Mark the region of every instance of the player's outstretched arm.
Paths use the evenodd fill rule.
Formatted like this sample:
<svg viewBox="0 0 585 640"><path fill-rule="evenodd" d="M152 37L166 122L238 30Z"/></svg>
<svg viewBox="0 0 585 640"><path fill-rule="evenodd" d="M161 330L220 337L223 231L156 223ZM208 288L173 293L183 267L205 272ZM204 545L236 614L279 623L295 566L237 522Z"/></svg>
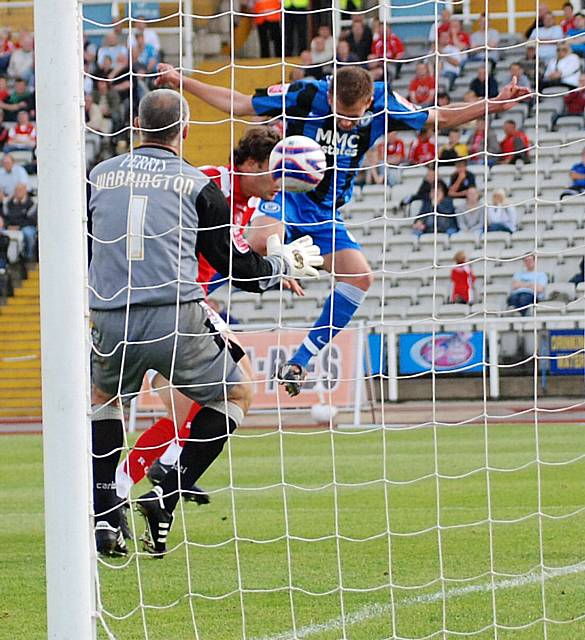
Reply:
<svg viewBox="0 0 585 640"><path fill-rule="evenodd" d="M487 110L488 114L504 112L511 109L519 102L527 98L530 93L530 88L517 86L516 77L511 82L505 86L499 94L494 99L485 99L472 103L453 103L441 108L436 107L429 110L428 124L433 125L438 122L438 129L448 129L456 127L479 118L485 117Z"/></svg>
<svg viewBox="0 0 585 640"><path fill-rule="evenodd" d="M223 112L240 116L255 115L252 103L252 96L246 95L234 90L207 84L198 80L184 76L177 71L173 66L165 63L160 63L158 67L159 77L157 81L157 86L169 86L179 91L182 85L184 90Z"/></svg>
<svg viewBox="0 0 585 640"><path fill-rule="evenodd" d="M314 277L318 275L316 268L324 264L318 248L308 236L287 245L282 245L276 233L273 241L270 237L266 259L256 253L244 242L233 240L231 230L231 215L230 208L225 198L215 183L210 182L202 189L197 198L196 204L199 220L196 252L202 254L214 268L224 277L232 277L235 286L248 292L262 292L278 284L282 278Z"/></svg>

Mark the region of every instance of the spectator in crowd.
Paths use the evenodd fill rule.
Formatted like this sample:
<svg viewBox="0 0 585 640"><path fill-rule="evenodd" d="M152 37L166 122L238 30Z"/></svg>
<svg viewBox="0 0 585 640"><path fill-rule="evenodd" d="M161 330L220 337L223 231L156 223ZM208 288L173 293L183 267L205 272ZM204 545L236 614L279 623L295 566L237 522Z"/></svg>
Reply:
<svg viewBox="0 0 585 640"><path fill-rule="evenodd" d="M429 42L435 42L438 38L441 33L449 31L451 19L452 15L449 9L446 8L442 10L441 15L439 22L433 22L430 28L428 38Z"/></svg>
<svg viewBox="0 0 585 640"><path fill-rule="evenodd" d="M385 176L386 181L389 186L393 186L398 183L400 179L401 171L398 167L405 161L405 146L403 141L398 135L397 131L389 131L387 135L387 142L385 146L383 139L376 149L377 155L378 174L381 178L378 184L382 184Z"/></svg>
<svg viewBox="0 0 585 640"><path fill-rule="evenodd" d="M471 60L482 61L487 57L494 67L499 59L499 52L497 49L500 39L500 34L496 29L487 27L485 14L483 12L476 21L474 30L471 35L471 48L475 50L470 55Z"/></svg>
<svg viewBox="0 0 585 640"><path fill-rule="evenodd" d="M460 75L465 58L465 56L458 47L450 43L449 33L444 31L439 34L439 37L437 50L440 56L439 63L441 77L446 78L448 85L448 90L451 91L456 80Z"/></svg>
<svg viewBox="0 0 585 640"><path fill-rule="evenodd" d="M402 41L392 30L391 26L387 23L385 24L376 19L374 22L374 30L370 56L369 59L376 61L376 69L378 73L374 75L374 79L383 79L384 73L384 60L390 60L394 66L395 70L395 78L399 78L402 65L400 61L404 58L405 52L405 47ZM386 34L386 38L384 42L384 29Z"/></svg>
<svg viewBox="0 0 585 640"><path fill-rule="evenodd" d="M4 124L4 111L0 108L0 150L3 150L6 143L8 139L9 130Z"/></svg>
<svg viewBox="0 0 585 640"><path fill-rule="evenodd" d="M575 17L574 10L573 6L571 2L565 2L562 7L563 13L563 17L561 21L560 25L564 34L568 34L569 30L574 28L575 24Z"/></svg>
<svg viewBox="0 0 585 640"><path fill-rule="evenodd" d="M122 114L120 98L118 93L112 88L111 83L104 80L98 80L92 95L92 100L99 108L103 117L112 121L109 131L118 130L122 119Z"/></svg>
<svg viewBox="0 0 585 640"><path fill-rule="evenodd" d="M2 166L0 169L0 189L2 193L0 199L12 197L18 184L24 184L28 188L29 182L28 175L22 166L15 164L13 157L9 153L5 153L2 158Z"/></svg>
<svg viewBox="0 0 585 640"><path fill-rule="evenodd" d="M526 256L523 261L525 269L514 274L511 288L511 292L508 298L508 306L514 308L518 309L523 316L527 315L530 305L543 299L545 290L548 280L546 273L535 271L536 262L533 254Z"/></svg>
<svg viewBox="0 0 585 640"><path fill-rule="evenodd" d="M129 63L127 53L120 53L117 58L115 66L109 74L111 88L118 93L122 107L124 122L129 122L129 115L132 111L135 115L138 111L138 103L141 98L136 75L130 73ZM133 104L129 105L131 96ZM132 94L130 90L132 84Z"/></svg>
<svg viewBox="0 0 585 640"><path fill-rule="evenodd" d="M28 193L26 184L18 183L15 188L12 197L5 202L4 213L5 223L8 229L22 232L24 244L24 256L26 260L30 262L35 259L37 234L37 209L36 205Z"/></svg>
<svg viewBox="0 0 585 640"><path fill-rule="evenodd" d="M410 196L406 196L401 202L401 206L406 206L416 201L424 201L430 198L430 193L435 187L435 181L442 186L444 192L447 193L448 189L446 183L441 179L437 177L434 165L428 165L427 174L423 179L416 193Z"/></svg>
<svg viewBox="0 0 585 640"><path fill-rule="evenodd" d="M467 169L467 160L460 160L455 163L455 172L451 175L448 196L451 198L467 198L468 189L476 187L476 179L474 174Z"/></svg>
<svg viewBox="0 0 585 640"><path fill-rule="evenodd" d="M579 268L579 272L572 277L572 278L568 281L576 285L585 282L585 258L582 258L580 262Z"/></svg>
<svg viewBox="0 0 585 640"><path fill-rule="evenodd" d="M469 163L482 164L485 162L491 167L496 161L496 156L500 150L495 131L489 126L486 127L486 121L482 118L476 121L474 130L470 134L467 141L468 149L470 156Z"/></svg>
<svg viewBox="0 0 585 640"><path fill-rule="evenodd" d="M537 3L538 11L538 16L531 24L525 32L526 39L532 39L532 34L537 26L541 28L544 24L544 18L549 12L549 7L544 3Z"/></svg>
<svg viewBox="0 0 585 640"><path fill-rule="evenodd" d="M5 226L3 217L0 214L0 297L6 297L6 295L11 295L8 291L9 286L5 286L4 280L7 266L8 266L9 260L8 256L10 243L10 237L5 231Z"/></svg>
<svg viewBox="0 0 585 640"><path fill-rule="evenodd" d="M554 16L551 12L547 12L544 16L542 26L537 26L530 35L530 40L540 40L539 51L539 59L544 62L547 63L556 56L557 48L557 42L563 40L564 36L562 28L555 24ZM551 40L550 44L546 43Z"/></svg>
<svg viewBox="0 0 585 640"><path fill-rule="evenodd" d="M563 96L563 101L564 103L562 111L555 113L553 116L551 124L554 131L556 127L558 120L566 116L576 115L579 116L583 116L585 112L585 74L581 73L579 76L579 82L576 92L575 90L567 93Z"/></svg>
<svg viewBox="0 0 585 640"><path fill-rule="evenodd" d="M0 73L5 73L8 67L12 53L13 53L16 47L12 39L12 34L10 30L4 27L0 33Z"/></svg>
<svg viewBox="0 0 585 640"><path fill-rule="evenodd" d="M366 61L371 51L372 47L373 36L372 31L366 23L362 14L352 15L352 25L346 38L352 52L359 61Z"/></svg>
<svg viewBox="0 0 585 640"><path fill-rule="evenodd" d="M157 33L154 29L148 28L143 16L139 16L139 18L133 23L134 29L132 40L132 46L135 46L137 37L140 33L144 38L144 43L155 51L157 57L160 57L161 46L159 37Z"/></svg>
<svg viewBox="0 0 585 640"><path fill-rule="evenodd" d="M442 146L439 152L439 159L443 161L451 161L458 159L456 158L466 157L468 154L468 149L466 144L461 142L461 134L459 129L451 129L448 134L448 142ZM453 164L452 162L448 162L447 164Z"/></svg>
<svg viewBox="0 0 585 640"><path fill-rule="evenodd" d="M500 153L502 154L499 159L500 164L509 164L521 160L525 162L530 162L530 157L529 153L530 141L527 136L523 131L517 129L516 122L512 119L504 121L504 137L500 143Z"/></svg>
<svg viewBox="0 0 585 640"><path fill-rule="evenodd" d="M466 192L466 200L464 208L458 208L458 223L460 231L470 231L481 234L484 230L485 218L485 207L480 198L479 190L474 186L470 186Z"/></svg>
<svg viewBox="0 0 585 640"><path fill-rule="evenodd" d="M97 157L102 147L102 143L106 141L102 134L111 132L111 121L106 118L99 105L94 102L92 95L85 95L85 118L86 128L85 135L86 165L88 170L93 168Z"/></svg>
<svg viewBox="0 0 585 640"><path fill-rule="evenodd" d="M535 87L537 72L540 73L540 64L536 57L536 46L532 43L528 43L526 46L526 58L520 61L519 63L524 73L529 80L531 87Z"/></svg>
<svg viewBox="0 0 585 640"><path fill-rule="evenodd" d="M486 83L487 85L487 98L494 98L498 93L498 84L493 73L490 73L487 77L487 84L486 81L486 70L484 65L481 65L477 71L477 75L471 82L469 86L470 91L472 91L476 98L486 98Z"/></svg>
<svg viewBox="0 0 585 640"><path fill-rule="evenodd" d="M451 284L450 291L450 302L457 304L473 304L476 298L475 289L476 278L465 252L461 250L456 252L454 256L455 267L451 270L450 277Z"/></svg>
<svg viewBox="0 0 585 640"><path fill-rule="evenodd" d="M505 189L495 189L492 195L492 204L488 206L486 211L487 221L487 232L498 231L504 231L510 233L514 233L517 229L517 212L515 206L508 204Z"/></svg>
<svg viewBox="0 0 585 640"><path fill-rule="evenodd" d="M524 71L523 67L517 62L515 62L510 65L509 70L509 76L506 80L505 84L510 83L515 77L517 86L531 88L532 86L530 80Z"/></svg>
<svg viewBox="0 0 585 640"><path fill-rule="evenodd" d="M284 0L283 4L285 9L284 20L285 46L285 56L294 56L307 49L307 34L308 30L307 17L307 12L310 4L309 0ZM280 0L277 0L277 4L280 4Z"/></svg>
<svg viewBox="0 0 585 640"><path fill-rule="evenodd" d="M146 43L143 33L138 32L135 37L135 46L132 54L136 56L137 68L135 71L150 73L154 72L159 61L158 53L153 46Z"/></svg>
<svg viewBox="0 0 585 640"><path fill-rule="evenodd" d="M579 13L574 15L574 25L566 34L571 38L570 42L573 53L585 58L585 14Z"/></svg>
<svg viewBox="0 0 585 640"><path fill-rule="evenodd" d="M114 68L113 59L107 55L103 57L101 65L97 67L96 75L103 78L109 78Z"/></svg>
<svg viewBox="0 0 585 640"><path fill-rule="evenodd" d="M20 47L13 51L7 70L8 76L12 78L22 78L28 83L33 74L34 62L34 40L30 35L21 39L20 43Z"/></svg>
<svg viewBox="0 0 585 640"><path fill-rule="evenodd" d="M110 31L104 36L102 44L98 50L97 57L97 63L98 67L103 68L105 58L108 57L112 63L117 60L119 55L122 54L128 56L128 51L127 47L120 43L117 35L114 31Z"/></svg>
<svg viewBox="0 0 585 640"><path fill-rule="evenodd" d="M555 58L550 59L546 67L541 86L543 88L554 86L566 87L572 89L578 86L581 69L581 61L577 54L571 52L571 48L569 44L565 42L560 42L557 47L557 54Z"/></svg>
<svg viewBox="0 0 585 640"><path fill-rule="evenodd" d="M464 31L462 25L460 18L456 17L452 17L450 21L448 30L450 43L462 51L468 51L471 47L471 40L469 34Z"/></svg>
<svg viewBox="0 0 585 640"><path fill-rule="evenodd" d="M347 40L342 39L338 42L336 53L336 60L339 62L348 64L349 63L354 63L359 61L355 53L351 52L350 46Z"/></svg>
<svg viewBox="0 0 585 640"><path fill-rule="evenodd" d="M431 72L427 63L418 63L416 66L415 76L411 81L409 85L409 98L412 103L420 107L426 107L434 105L435 97L435 79Z"/></svg>
<svg viewBox="0 0 585 640"><path fill-rule="evenodd" d="M18 229L12 228L8 228L3 215L0 215L0 238L8 238L8 245L5 240L0 240L0 246L4 247L6 251L5 262L5 268L7 264L17 264L24 259L24 234Z"/></svg>
<svg viewBox="0 0 585 640"><path fill-rule="evenodd" d="M256 0L253 4L253 8L255 15L254 19L258 34L260 45L260 58L281 57L282 47L281 16L281 0ZM293 34L286 33L285 46L292 40ZM293 55L289 53L285 55Z"/></svg>
<svg viewBox="0 0 585 640"><path fill-rule="evenodd" d="M432 134L432 128L424 126L419 133L416 139L412 143L409 152L409 160L410 164L424 164L435 160L436 156L436 149Z"/></svg>
<svg viewBox="0 0 585 640"><path fill-rule="evenodd" d="M416 236L427 233L445 233L449 235L456 233L459 229L457 221L456 212L452 200L448 197L443 185L439 183L436 187L431 189L430 197L424 200L421 209L420 213L413 225L413 231Z"/></svg>
<svg viewBox="0 0 585 640"><path fill-rule="evenodd" d="M324 42L324 51L323 55L324 59L322 62L327 62L332 63L335 48L330 26L325 24L323 24L318 27L317 37L322 38ZM312 45L311 47L311 52L315 58L315 52Z"/></svg>
<svg viewBox="0 0 585 640"><path fill-rule="evenodd" d="M581 154L581 161L572 165L569 175L572 182L570 187L561 193L561 198L570 197L585 192L585 147Z"/></svg>
<svg viewBox="0 0 585 640"><path fill-rule="evenodd" d="M34 95L28 88L26 82L22 79L19 78L15 80L13 91L8 98L7 105L4 103L0 105L6 112L6 121L16 121L18 111L23 110L27 110L30 115L34 117L35 104Z"/></svg>
<svg viewBox="0 0 585 640"><path fill-rule="evenodd" d="M24 110L18 112L17 117L17 124L9 131L8 140L4 148L5 153L17 150L34 150L37 143L36 127L30 120L28 111Z"/></svg>
<svg viewBox="0 0 585 640"><path fill-rule="evenodd" d="M331 73L333 68L332 66L333 52L328 49L325 39L320 35L318 35L312 40L310 52L313 64L318 66L314 67L313 72L313 76L319 79L320 78Z"/></svg>

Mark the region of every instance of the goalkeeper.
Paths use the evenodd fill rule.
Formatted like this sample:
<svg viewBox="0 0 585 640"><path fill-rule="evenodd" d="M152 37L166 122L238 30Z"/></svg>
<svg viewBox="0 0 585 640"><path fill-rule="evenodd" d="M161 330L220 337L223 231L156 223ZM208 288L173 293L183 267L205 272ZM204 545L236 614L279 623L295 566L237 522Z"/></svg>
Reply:
<svg viewBox="0 0 585 640"><path fill-rule="evenodd" d="M233 151L234 170L229 166L205 166L200 168L221 190L232 212L233 240L245 248L244 233L261 198L268 200L273 199L279 188L268 168L270 153L280 139L279 133L272 127L262 125L250 127L242 136ZM116 473L116 488L118 497L124 500L129 497L132 485L140 481L147 473L152 482L159 482L169 469L176 463L182 447L189 435L189 426L200 407L189 398L169 387L168 380L156 372L149 372L152 387L157 390L169 414L159 419L140 436L127 458L119 464ZM198 255L198 281L206 291L210 283L216 283L218 274L203 256ZM206 504L209 499L203 490L195 485L182 490L185 500ZM228 329L212 308L207 307L211 322L221 331ZM295 283L291 283L296 294L303 295ZM239 364L248 367L248 358L244 357Z"/></svg>
<svg viewBox="0 0 585 640"><path fill-rule="evenodd" d="M258 293L286 278L316 276L323 259L308 237L283 246L278 237L271 238L266 258L232 241L230 208L220 190L207 176L178 157L181 145L189 130L189 110L186 101L176 92L162 89L151 92L141 100L136 125L141 131L143 146L129 153L102 162L91 171L92 260L88 271L92 330L92 438L95 529L97 551L110 556L128 552L120 529L120 511L116 496L115 472L123 442L123 427L119 399L128 399L139 391L146 371L153 368L202 407L191 423L190 438L181 452L177 473L169 473L160 484L137 500L147 525L146 549L160 557L166 550L166 542L181 487L191 487L220 454L228 437L242 421L252 400L250 380L240 365L244 351L214 328L202 303L204 291L194 279L198 272L196 248L220 274L233 276L234 286Z"/></svg>
<svg viewBox="0 0 585 640"><path fill-rule="evenodd" d="M160 64L161 81L175 88L181 87L223 112L237 116L285 117L286 135L302 134L320 143L327 157L328 171L316 189L308 193L279 193L275 200L261 203L255 216L249 242L256 251L265 252L267 237L278 232L281 238L293 238L305 234L311 236L324 258L324 267L335 276L336 284L312 329L289 361L280 370L279 377L290 395L299 394L309 360L326 346L339 331L348 324L364 299L374 277L360 246L346 229L339 209L351 199L355 175L366 153L386 131L407 128L419 130L426 125L436 125L439 129L452 128L490 113L501 112L513 107L529 90L517 86L514 79L494 100L469 103L451 104L447 107L419 110L383 82L373 82L367 71L359 67L345 66L339 69L332 78L321 80L308 79L258 90L253 97L234 90L215 86L190 78L183 78L170 65Z"/></svg>

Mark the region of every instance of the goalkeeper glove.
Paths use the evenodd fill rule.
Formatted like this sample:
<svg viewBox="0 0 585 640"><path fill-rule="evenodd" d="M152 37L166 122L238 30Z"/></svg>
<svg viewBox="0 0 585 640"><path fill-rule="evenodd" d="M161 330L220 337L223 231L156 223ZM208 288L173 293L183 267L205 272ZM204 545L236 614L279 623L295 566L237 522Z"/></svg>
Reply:
<svg viewBox="0 0 585 640"><path fill-rule="evenodd" d="M320 267L323 263L323 259L320 253L319 247L315 246L310 236L304 236L288 244L283 244L278 234L273 234L267 238L267 255L280 257L286 266L286 276L293 278L312 277L318 277L319 273L315 267Z"/></svg>

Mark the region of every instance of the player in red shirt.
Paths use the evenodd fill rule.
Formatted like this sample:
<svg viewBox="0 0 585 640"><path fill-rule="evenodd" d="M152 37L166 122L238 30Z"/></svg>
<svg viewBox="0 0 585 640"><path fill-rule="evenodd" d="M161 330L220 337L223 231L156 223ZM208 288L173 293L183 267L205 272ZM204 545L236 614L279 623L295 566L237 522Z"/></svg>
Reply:
<svg viewBox="0 0 585 640"><path fill-rule="evenodd" d="M234 242L242 249L248 246L244 236L244 232L260 200L272 200L281 187L273 178L268 169L269 155L281 137L275 128L266 126L256 126L249 128L239 141L233 153L234 170L229 166L205 166L200 169L216 182L231 206ZM175 462L185 439L189 437L190 423L201 407L176 390L171 390L168 381L158 373L151 378L151 386L156 389L169 412L167 416L160 419L141 435L125 460L120 463L116 472L117 493L120 499L126 499L130 493L131 486L141 480L156 460L162 458L153 470L152 480L160 481ZM199 269L198 280L206 292L216 273L209 263L199 254ZM194 485L185 497L199 503L209 502L208 496ZM210 319L218 329L223 321L209 308Z"/></svg>
<svg viewBox="0 0 585 640"><path fill-rule="evenodd" d="M459 251L454 255L456 265L452 270L450 275L451 283L451 292L450 301L454 303L473 304L475 297L475 285L476 277L468 263L467 257L464 251Z"/></svg>
<svg viewBox="0 0 585 640"><path fill-rule="evenodd" d="M431 129L427 127L424 127L410 147L409 156L409 162L412 164L424 164L434 160L436 156L436 148L431 133Z"/></svg>
<svg viewBox="0 0 585 640"><path fill-rule="evenodd" d="M418 106L424 107L434 105L435 97L435 78L430 72L428 63L419 63L416 67L416 74L409 84L409 97L410 101Z"/></svg>

